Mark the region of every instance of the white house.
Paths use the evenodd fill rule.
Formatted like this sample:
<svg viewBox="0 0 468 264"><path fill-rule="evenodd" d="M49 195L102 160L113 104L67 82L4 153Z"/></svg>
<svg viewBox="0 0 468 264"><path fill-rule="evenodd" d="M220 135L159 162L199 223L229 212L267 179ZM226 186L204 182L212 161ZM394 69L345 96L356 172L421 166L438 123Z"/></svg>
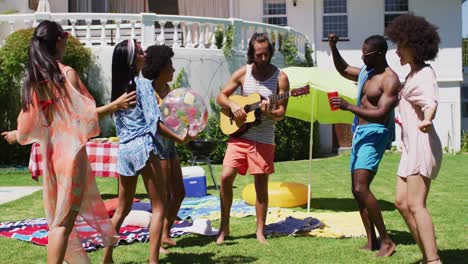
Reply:
<svg viewBox="0 0 468 264"><path fill-rule="evenodd" d="M440 88L440 102L435 124L444 146L456 151L460 150L460 141L462 119L461 102L465 108L468 108L468 69L465 69L465 99L461 99L461 83L463 79L463 70L461 56L461 48L462 42L461 33L462 25L461 0L448 0L444 1L434 0L237 0L233 0L233 16L251 21L260 21L289 26L307 35L314 48L313 56L318 67L334 68L326 37L328 33L336 33L346 40L338 44L343 56L349 64L359 66L363 64L361 60L361 48L363 40L367 37L374 34L384 34L385 25L399 14L411 12L424 17L429 21L439 27L439 33L442 39L439 54L435 61L431 63L437 74ZM390 65L399 75L403 81L410 68L400 66L398 58L395 53L395 46L390 44L390 49L387 54L387 58ZM463 128L468 130L468 110L464 108ZM321 133L322 137L332 133Z"/></svg>
<svg viewBox="0 0 468 264"><path fill-rule="evenodd" d="M127 34L141 38L143 44L162 43L168 38L164 33L164 26L170 32L169 43L178 43L175 61L175 67L188 69L188 79L191 84L208 90L208 95L213 95L229 75L232 70L242 63L249 34L259 30L284 34L294 34L298 36L297 47L302 58L304 54L303 45L308 41L314 50L313 59L319 67L334 69L326 38L328 33L337 33L344 40L338 44L342 54L350 65L362 66L361 49L363 39L374 34L384 34L385 25L399 14L411 12L424 17L437 26L442 40L438 57L431 64L437 73L440 89L440 102L435 124L444 146L451 150L459 151L462 122L464 129L468 128L468 117L462 120L462 105L467 108L467 103L461 99L461 86L463 79L463 70L461 56L462 34L461 0L257 0L160 0L156 1L134 0L105 0L101 1L81 0L49 0L52 14L56 12L61 14L53 15L54 19L66 20L66 28L79 35L82 31L81 40L90 47L97 56L104 72L108 72L111 49L108 45ZM213 51L212 33L215 25L225 28L230 24L235 25L234 47L236 61L227 63L220 50ZM14 9L14 3L21 7L22 14L26 2L33 11L42 0L0 0L0 13L7 9ZM394 47L391 43L387 58L391 67L396 70L402 80L409 71L408 67L401 67ZM324 151L330 151L332 147L332 126L321 126L321 144ZM202 69L217 72L216 76L204 76ZM156 12L156 15L136 15L143 12ZM274 24L291 28L269 26L262 23ZM280 66L284 62L280 56L276 61ZM130 21L125 25L118 24L120 20ZM104 24L98 27L94 23L100 20ZM94 16L87 12L101 12ZM104 80L109 79L108 74L104 73ZM465 83L468 87L468 78L465 76ZM468 108L463 111L468 116ZM0 26L0 38L3 31ZM83 12L74 14L66 12ZM100 42L102 46L94 46Z"/></svg>

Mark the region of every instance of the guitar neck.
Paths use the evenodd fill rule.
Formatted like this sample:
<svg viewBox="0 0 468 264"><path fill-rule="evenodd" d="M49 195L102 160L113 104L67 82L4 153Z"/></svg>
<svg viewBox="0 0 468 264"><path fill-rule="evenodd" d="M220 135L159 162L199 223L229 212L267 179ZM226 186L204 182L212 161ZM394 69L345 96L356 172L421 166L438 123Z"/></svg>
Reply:
<svg viewBox="0 0 468 264"><path fill-rule="evenodd" d="M270 101L272 104L284 99L289 98L291 94L291 90L287 93L275 95L269 97ZM245 106L245 111L248 112L258 109L260 105L261 101L248 105Z"/></svg>

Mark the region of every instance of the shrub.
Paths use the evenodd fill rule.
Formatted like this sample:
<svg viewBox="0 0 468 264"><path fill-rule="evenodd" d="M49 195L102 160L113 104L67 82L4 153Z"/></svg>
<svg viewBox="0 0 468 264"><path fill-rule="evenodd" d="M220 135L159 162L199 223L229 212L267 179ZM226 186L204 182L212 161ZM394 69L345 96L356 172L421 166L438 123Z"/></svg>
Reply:
<svg viewBox="0 0 468 264"><path fill-rule="evenodd" d="M210 155L210 159L213 164L221 164L223 160L226 150L228 137L222 133L219 123L220 108L215 102L213 98L210 102L210 106L213 113L211 115L208 120L208 124L203 132L199 134L198 139L212 139L218 141L218 145L216 150ZM177 145L177 149L181 163L187 164L191 161L192 155L191 153L185 145Z"/></svg>
<svg viewBox="0 0 468 264"><path fill-rule="evenodd" d="M282 42L281 46L280 51L283 55L285 60L285 64L288 66L293 66L297 65L298 61L298 50L295 44L295 40L296 40L295 36L291 35L288 35Z"/></svg>
<svg viewBox="0 0 468 264"><path fill-rule="evenodd" d="M288 35L283 42L281 38L280 39L281 48L280 51L284 57L286 66L295 66L310 67L315 66L311 55L313 51L310 47L308 43L305 44L305 52L304 56L306 61L300 61L298 54L298 50L295 43L297 39L292 35Z"/></svg>
<svg viewBox="0 0 468 264"><path fill-rule="evenodd" d="M464 130L463 132L462 130L462 134L461 151L467 153L468 153L468 131Z"/></svg>
<svg viewBox="0 0 468 264"><path fill-rule="evenodd" d="M21 106L20 95L28 57L28 50L30 41L33 35L34 28L15 31L8 37L5 44L0 50L0 131L16 130L16 118L20 112ZM91 53L78 40L69 35L66 53L62 61L76 70L85 84L87 84L87 75L91 61ZM2 139L0 142L0 164L27 164L30 148L21 147L17 145L9 145ZM90 90L90 93L94 96L98 105L103 103L97 93Z"/></svg>
<svg viewBox="0 0 468 264"><path fill-rule="evenodd" d="M220 49L222 48L224 35L222 26L221 25L217 25L214 33L215 35L215 44L218 49Z"/></svg>
<svg viewBox="0 0 468 264"><path fill-rule="evenodd" d="M223 51L225 58L230 59L232 58L234 50L233 49L233 45L235 30L233 25L229 25L226 27L219 25L216 28L214 33L215 37L215 44L218 49L223 49ZM223 47L223 43L224 37L226 37L226 41Z"/></svg>
<svg viewBox="0 0 468 264"><path fill-rule="evenodd" d="M275 160L278 161L300 160L309 159L310 135L310 122L288 117L283 120L278 122L276 126L275 137L276 144L275 151ZM320 145L319 122L314 122L313 149L313 156L317 157Z"/></svg>
<svg viewBox="0 0 468 264"><path fill-rule="evenodd" d="M172 86L172 89L174 89L186 86L188 87L189 86L188 79L186 75L185 68L182 68L176 77L176 78Z"/></svg>
<svg viewBox="0 0 468 264"><path fill-rule="evenodd" d="M302 66L308 67L312 67L314 66L314 62L312 58L312 55L313 51L309 44L305 44L305 61Z"/></svg>
<svg viewBox="0 0 468 264"><path fill-rule="evenodd" d="M210 117L208 123L207 127L200 136L200 138L205 139L212 139L218 141L218 146L216 150L210 155L210 159L217 164L221 164L224 158L227 146L227 142L228 138L225 134L222 133L219 121L220 119L220 112L221 108L216 104L213 98L210 102L210 106L213 113Z"/></svg>

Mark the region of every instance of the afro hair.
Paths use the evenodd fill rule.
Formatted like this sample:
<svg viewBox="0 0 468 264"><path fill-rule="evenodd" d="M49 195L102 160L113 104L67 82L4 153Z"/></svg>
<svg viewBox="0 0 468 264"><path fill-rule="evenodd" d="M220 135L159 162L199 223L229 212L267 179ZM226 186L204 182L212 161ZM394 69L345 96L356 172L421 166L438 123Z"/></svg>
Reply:
<svg viewBox="0 0 468 264"><path fill-rule="evenodd" d="M162 69L166 66L174 55L172 48L164 45L154 45L147 48L146 52L145 61L145 65L142 71L144 77L151 80L159 78L160 73Z"/></svg>
<svg viewBox="0 0 468 264"><path fill-rule="evenodd" d="M436 26L428 22L425 18L411 14L406 14L396 17L386 29L386 34L392 42L396 43L404 47L410 48L413 52L415 61L419 63L423 63L429 60L434 60L437 55L439 48L440 38Z"/></svg>

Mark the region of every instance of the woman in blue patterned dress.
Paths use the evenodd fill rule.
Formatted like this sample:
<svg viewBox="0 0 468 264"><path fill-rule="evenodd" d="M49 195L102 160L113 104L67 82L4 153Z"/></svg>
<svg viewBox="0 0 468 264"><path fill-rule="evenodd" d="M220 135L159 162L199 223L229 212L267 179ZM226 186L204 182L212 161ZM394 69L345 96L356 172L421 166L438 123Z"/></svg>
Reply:
<svg viewBox="0 0 468 264"><path fill-rule="evenodd" d="M139 74L144 65L144 53L140 45L133 40L125 40L116 45L113 55L112 66L112 101L122 94L136 89L137 101L135 108L115 112L115 118L116 128L119 139L119 149L117 161L117 169L121 176L119 182L118 206L112 218L112 222L117 232L118 232L124 219L129 213L135 193L138 179L137 175L141 173L152 207L152 214L149 233L150 238L149 253L149 263L158 263L161 243L161 234L165 215L166 195L165 181L161 171L160 161L158 155L158 150L155 144L156 135L160 134L180 143L187 141L190 137L181 138L165 126L160 120L160 114L151 80L146 79ZM113 263L112 255L113 247L107 247L104 252L103 263Z"/></svg>

